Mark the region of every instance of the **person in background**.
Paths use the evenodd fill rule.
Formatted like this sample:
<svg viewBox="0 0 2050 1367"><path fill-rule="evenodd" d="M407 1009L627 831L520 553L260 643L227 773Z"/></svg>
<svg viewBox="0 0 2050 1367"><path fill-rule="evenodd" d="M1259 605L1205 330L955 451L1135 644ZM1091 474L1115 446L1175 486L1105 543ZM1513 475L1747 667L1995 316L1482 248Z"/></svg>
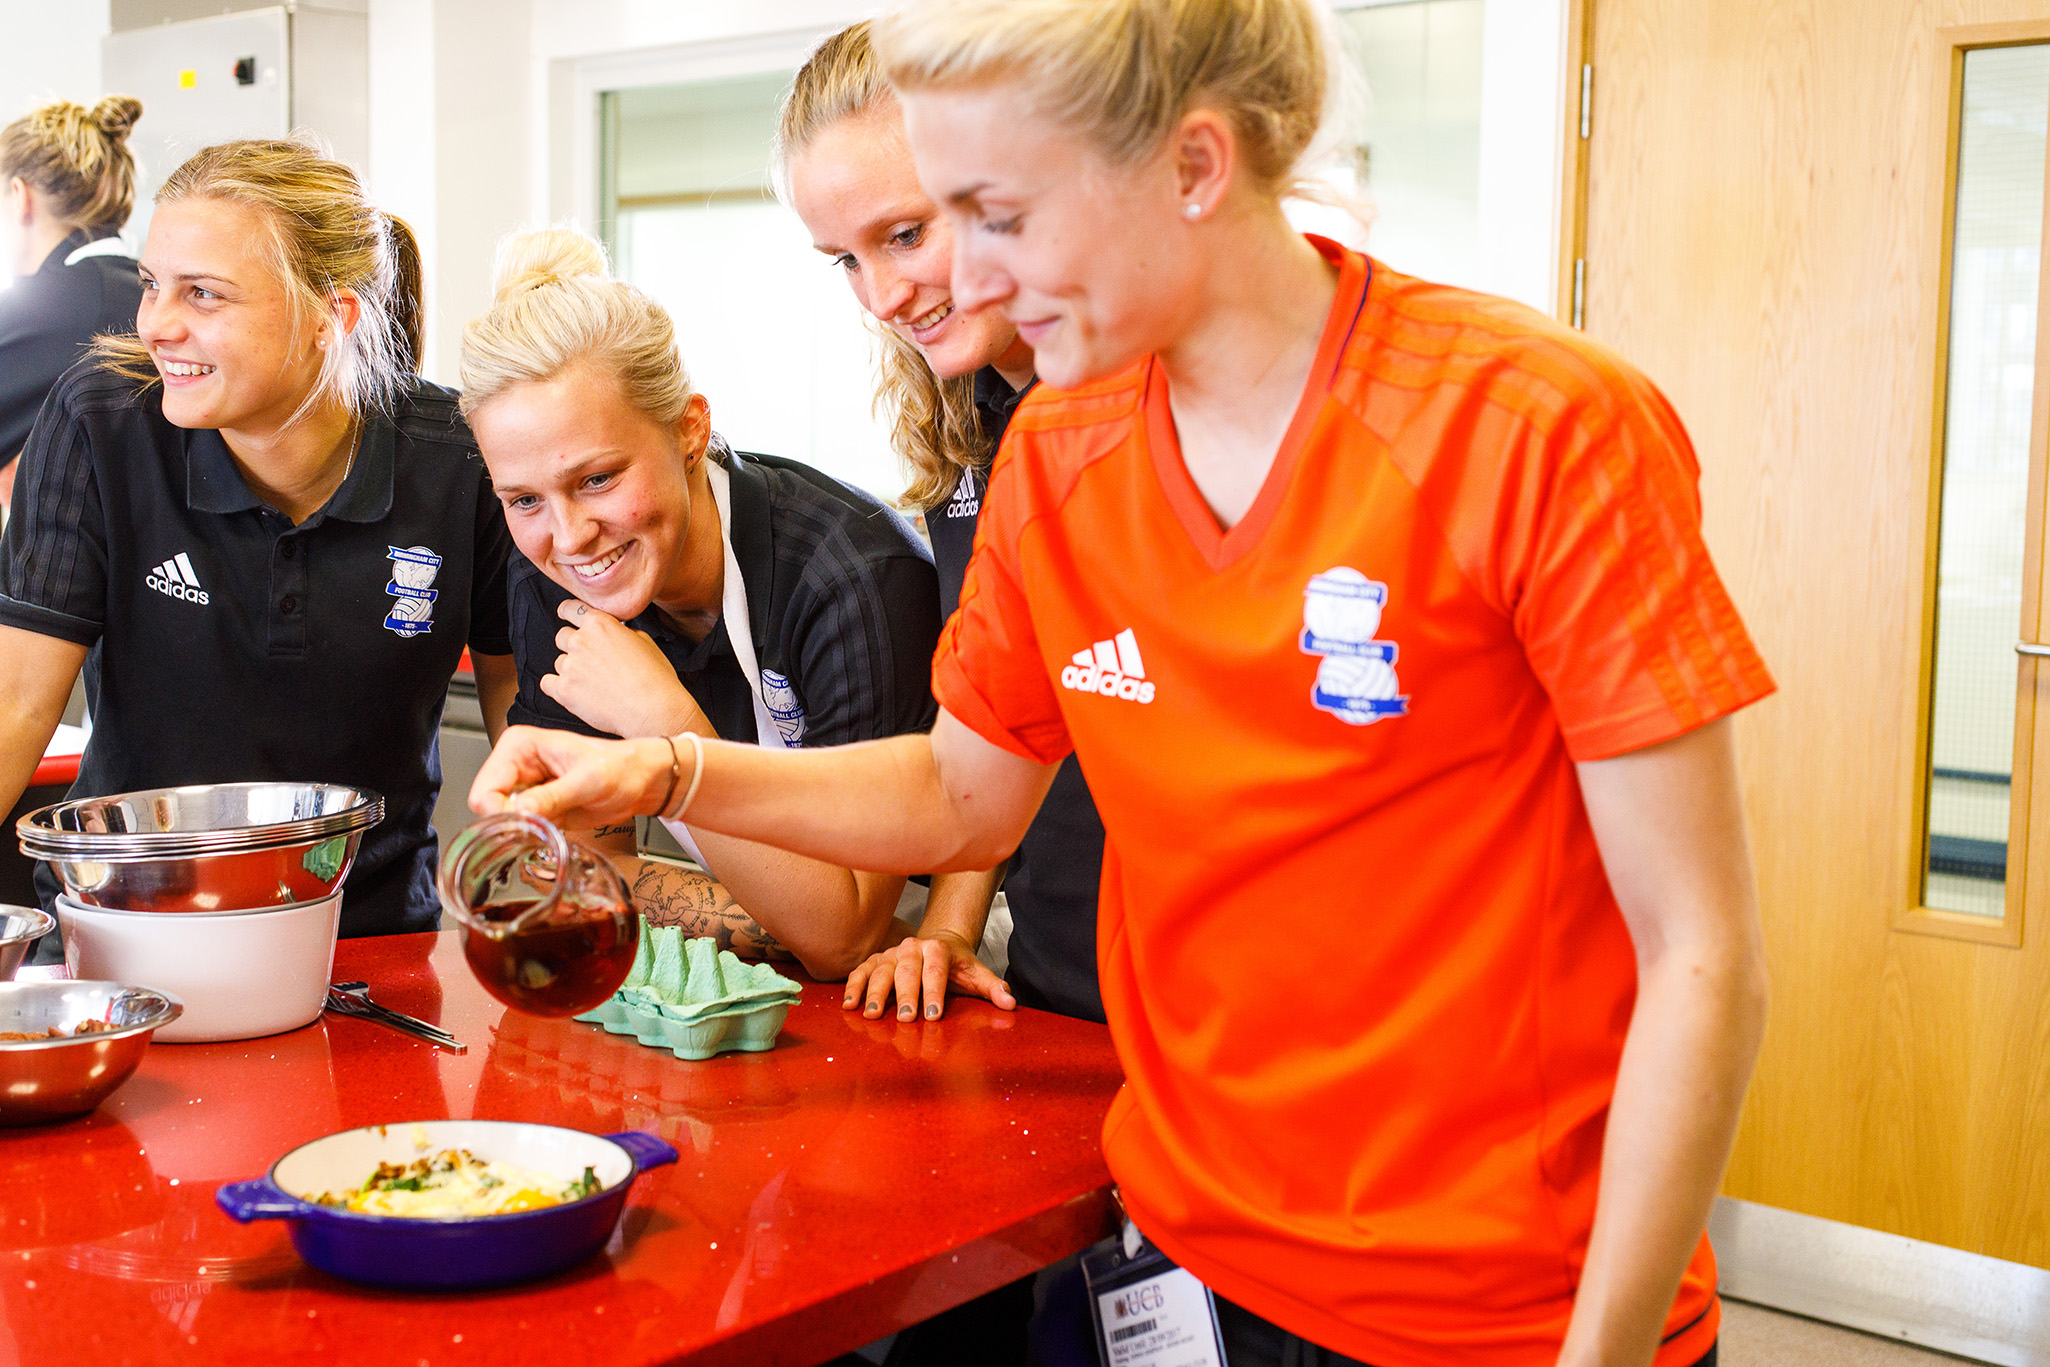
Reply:
<svg viewBox="0 0 2050 1367"><path fill-rule="evenodd" d="M449 681L469 646L488 729L500 729L513 685L505 607L505 523L452 393L418 378L420 262L410 230L369 203L351 169L296 141L241 141L206 148L175 170L159 192L140 266L144 292L135 335L104 338L49 394L28 441L0 554L0 808L13 804L32 772L82 667L94 726L72 797L208 782L287 780L353 784L384 796L384 821L366 833L345 887L340 933L350 936L431 930L438 924L432 815L440 782L438 728ZM46 905L57 891L46 868L37 871Z"/></svg>
<svg viewBox="0 0 2050 1367"><path fill-rule="evenodd" d="M464 329L462 395L517 548L509 574L518 689L512 720L591 735L666 736L688 731L775 748L829 746L926 729L933 716L928 667L940 625L932 563L905 520L874 499L797 462L733 451L712 431L708 402L691 388L667 313L641 291L609 276L601 247L583 234L559 228L512 237L501 250L493 308ZM624 865L641 911L655 924L677 924L738 951L795 957L817 978L844 977L889 935L905 880L672 825L671 831L708 873L640 856L632 822L598 828L593 839Z"/></svg>
<svg viewBox="0 0 2050 1367"><path fill-rule="evenodd" d="M934 664L940 715L930 735L794 756L693 741L678 781L666 741L606 745L513 727L480 773L471 803L601 818L661 808L707 827L886 869L982 867L1015 845L1066 753L1080 753L1108 832L1099 937L1103 1003L1126 1078L1103 1129L1130 1228L1210 1289L1231 1367L1304 1361L1485 1367L1686 1367L1716 1358L1715 1262L1704 1233L1764 1027L1766 978L1729 718L1774 687L1703 545L1697 464L1681 424L1653 384L1590 339L1516 304L1417 280L1291 227L1281 205L1322 119L1333 47L1318 0L911 0L874 29L925 188L955 224L953 296L960 308L1002 307L1031 346L1042 383L1012 420L965 585Z"/></svg>
<svg viewBox="0 0 2050 1367"><path fill-rule="evenodd" d="M135 263L117 235L133 211L135 167L126 139L143 110L139 100L110 94L89 110L64 100L41 106L0 130L0 266L17 279L12 288L0 289L0 518L11 501L17 459L44 398L96 335L133 331L142 288Z"/></svg>
<svg viewBox="0 0 2050 1367"><path fill-rule="evenodd" d="M993 459L1014 410L1033 384L1031 352L999 309L958 309L951 295L952 240L949 224L918 183L897 102L877 67L865 20L824 39L798 71L781 107L775 159L784 196L879 326L880 399L893 416L893 443L914 474L904 500L924 512L938 575L942 619L957 608ZM1077 759L1067 757L1005 876L1003 870L937 876L917 936L878 952L849 978L845 1004L879 1017L894 991L901 1019L938 1017L949 985L1008 1008L1017 1003L1101 1022L1104 1016L1096 974L1096 905L1105 836ZM1000 981L975 956L1001 875L1012 917L1007 981Z"/></svg>

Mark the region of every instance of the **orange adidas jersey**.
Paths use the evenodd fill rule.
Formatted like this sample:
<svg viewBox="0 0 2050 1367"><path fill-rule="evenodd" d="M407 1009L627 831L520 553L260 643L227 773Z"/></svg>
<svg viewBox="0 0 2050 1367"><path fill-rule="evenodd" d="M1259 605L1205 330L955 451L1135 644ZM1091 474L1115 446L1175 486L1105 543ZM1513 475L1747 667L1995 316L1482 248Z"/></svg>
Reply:
<svg viewBox="0 0 2050 1367"><path fill-rule="evenodd" d="M1650 383L1595 345L1512 303L1412 280L1320 241L1342 278L1307 392L1264 488L1242 522L1222 533L1180 461L1162 370L1151 361L1074 392L1036 391L1018 411L996 465L960 607L943 634L933 677L940 703L993 743L1045 763L1078 752L1108 831L1098 935L1103 998L1127 1080L1104 1125L1105 1155L1141 1228L1218 1292L1328 1348L1388 1367L1551 1364L1565 1330L1593 1218L1602 1135L1635 991L1633 948L1603 872L1572 766L1681 735L1769 693L1773 687L1702 546L1696 464L1678 420ZM1693 1363L1717 1334L1713 1258L1704 1238L1673 1308L1660 1364Z"/></svg>

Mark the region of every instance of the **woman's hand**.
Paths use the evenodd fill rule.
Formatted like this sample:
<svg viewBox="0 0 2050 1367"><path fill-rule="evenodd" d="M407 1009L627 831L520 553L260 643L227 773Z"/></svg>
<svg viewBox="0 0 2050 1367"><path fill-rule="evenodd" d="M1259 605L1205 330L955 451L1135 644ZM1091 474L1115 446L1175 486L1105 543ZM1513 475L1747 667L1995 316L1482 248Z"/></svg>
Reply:
<svg viewBox="0 0 2050 1367"><path fill-rule="evenodd" d="M623 737L670 736L690 729L713 735L698 706L652 638L600 610L571 598L559 605L558 614L567 625L558 630L555 642L560 653L553 672L538 681L542 691L592 727Z"/></svg>
<svg viewBox="0 0 2050 1367"><path fill-rule="evenodd" d="M506 730L478 773L469 796L470 809L482 816L509 809L536 813L570 828L591 828L626 820L636 815L655 815L673 785L671 744L664 739L599 740L555 729L515 726Z"/></svg>
<svg viewBox="0 0 2050 1367"><path fill-rule="evenodd" d="M860 1003L867 1019L880 1018L893 990L898 998L898 1020L909 1021L919 1016L922 993L924 1019L939 1019L949 984L959 991L988 1000L1003 1010L1015 1010L1017 1002L1005 983L977 959L972 948L954 934L942 931L929 938L908 938L871 956L849 976L842 1008L852 1010Z"/></svg>

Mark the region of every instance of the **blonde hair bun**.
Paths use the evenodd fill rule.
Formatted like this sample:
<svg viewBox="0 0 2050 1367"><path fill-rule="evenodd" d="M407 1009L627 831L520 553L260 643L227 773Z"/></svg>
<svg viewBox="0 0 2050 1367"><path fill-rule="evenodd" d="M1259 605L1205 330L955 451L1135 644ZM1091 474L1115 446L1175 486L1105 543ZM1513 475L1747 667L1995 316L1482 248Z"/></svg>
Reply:
<svg viewBox="0 0 2050 1367"><path fill-rule="evenodd" d="M132 96L115 94L104 97L90 110L89 119L105 136L114 141L124 141L143 112L143 104Z"/></svg>
<svg viewBox="0 0 2050 1367"><path fill-rule="evenodd" d="M461 408L465 416L513 385L547 382L573 365L590 364L614 377L627 401L663 426L677 422L694 394L676 344L673 322L659 303L637 288L610 276L602 246L591 237L567 227L517 233L502 242L495 262L493 307L465 325L460 358Z"/></svg>
<svg viewBox="0 0 2050 1367"><path fill-rule="evenodd" d="M501 244L493 271L494 303L501 303L534 289L581 277L591 277L601 281L611 278L603 247L591 237L573 229L557 227L514 234Z"/></svg>
<svg viewBox="0 0 2050 1367"><path fill-rule="evenodd" d="M125 139L144 108L139 100L125 95L109 95L90 110L69 101L53 101L0 128L0 184L18 176L46 196L51 217L62 223L100 233L116 232L125 224L133 208L135 167Z"/></svg>

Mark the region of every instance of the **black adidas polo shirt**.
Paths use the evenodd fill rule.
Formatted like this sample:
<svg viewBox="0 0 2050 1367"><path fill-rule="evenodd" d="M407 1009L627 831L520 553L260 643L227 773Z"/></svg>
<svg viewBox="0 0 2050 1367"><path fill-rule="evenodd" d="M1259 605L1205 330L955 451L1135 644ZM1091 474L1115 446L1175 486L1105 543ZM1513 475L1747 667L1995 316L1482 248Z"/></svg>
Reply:
<svg viewBox="0 0 2050 1367"><path fill-rule="evenodd" d="M365 839L344 891L344 936L432 930L439 921L432 880L437 852L431 818L441 778L436 736L447 687L465 645L483 654L509 654L504 570L511 539L453 392L418 380L389 416L368 421L352 470L325 506L297 527L251 493L217 431L178 429L163 418L159 391L82 364L66 374L43 408L24 453L0 554L0 623L91 646L84 676L94 724L73 797L199 782L302 780L358 785L384 794L387 816ZM46 869L37 871L46 902L57 890Z"/></svg>
<svg viewBox="0 0 2050 1367"><path fill-rule="evenodd" d="M750 639L765 680L787 717L778 720L801 746L836 745L929 729L938 711L930 691L930 668L940 626L934 564L904 519L879 501L798 461L721 450L731 481L730 536L747 591ZM515 551L510 565L511 611L519 687L509 722L603 735L540 690L539 680L557 666L558 606L573 596ZM652 606L629 623L650 635L722 739L758 741L751 688L731 648L724 616L703 640L695 642L673 630Z"/></svg>
<svg viewBox="0 0 2050 1367"><path fill-rule="evenodd" d="M81 228L55 247L35 274L16 280L10 289L0 290L0 468L11 462L23 447L40 406L63 373L82 357L95 334L134 332L142 288L136 264L108 234L96 239Z"/></svg>
<svg viewBox="0 0 2050 1367"><path fill-rule="evenodd" d="M1105 1019L1096 966L1096 920L1105 834L1077 757L1071 753L1062 763L1007 872L1004 891L1012 913L1013 929L1008 949L1010 986L1023 1004L1101 1022ZM926 513L945 614L954 613L973 548L989 466L986 462L962 472L948 497ZM1016 408L1032 386L1016 391L991 367L975 375L975 403L993 456Z"/></svg>

